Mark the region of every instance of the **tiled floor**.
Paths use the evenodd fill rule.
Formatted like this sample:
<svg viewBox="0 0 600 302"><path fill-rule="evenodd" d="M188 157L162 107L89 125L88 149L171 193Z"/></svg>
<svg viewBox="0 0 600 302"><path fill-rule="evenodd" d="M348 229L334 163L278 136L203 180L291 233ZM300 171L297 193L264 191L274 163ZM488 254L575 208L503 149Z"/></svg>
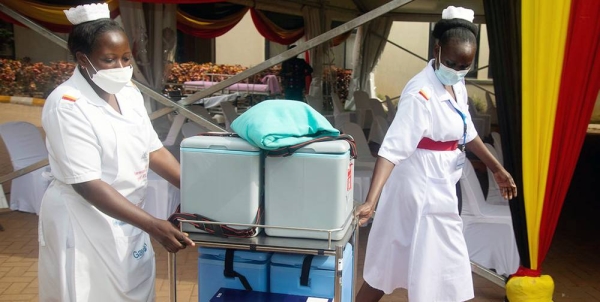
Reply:
<svg viewBox="0 0 600 302"><path fill-rule="evenodd" d="M4 227L4 231L0 233L0 301L37 301L38 288L37 283L37 216L29 213L13 212L0 213L0 223ZM190 248L181 252L177 256L177 289L178 301L198 301L197 278L197 254L195 249ZM157 301L169 301L169 281L167 277L167 255L158 244L154 244L156 251L157 270L156 287ZM503 295L503 290L497 286L479 277L475 276L476 293L477 297L474 301L502 301ZM367 236L368 228L361 228L361 234L363 238L359 252L359 279L357 285L363 284L360 273L364 256L364 248ZM381 301L407 301L405 290L398 290L392 295L386 297Z"/></svg>
<svg viewBox="0 0 600 302"><path fill-rule="evenodd" d="M597 220L580 223L574 220L570 220L559 227L549 254L545 262L544 272L552 276L556 285L554 301L591 302L600 300L600 260L597 256L600 246L599 236L587 237L593 233L590 224L597 224ZM0 215L0 222L5 230L0 233L0 301L37 301L38 288L37 283L37 215L18 212L5 212ZM197 301L197 251L190 248L179 253L177 257L177 267L178 301ZM155 243L157 266L157 277L156 281L157 301L169 301L169 281L167 277L167 266L166 253ZM473 301L483 302L487 301L502 302L504 294L503 289L474 274L474 280L476 297ZM361 272L364 259L364 248L368 234L368 228L361 228L361 242L359 252L359 279L356 286L362 284ZM405 290L397 290L394 294L384 297L383 301L388 302L407 301Z"/></svg>

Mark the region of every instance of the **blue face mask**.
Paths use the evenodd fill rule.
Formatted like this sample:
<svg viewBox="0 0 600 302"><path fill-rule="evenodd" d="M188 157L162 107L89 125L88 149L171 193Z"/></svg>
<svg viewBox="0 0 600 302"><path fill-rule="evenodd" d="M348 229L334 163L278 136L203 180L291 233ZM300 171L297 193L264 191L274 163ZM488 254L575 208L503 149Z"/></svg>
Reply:
<svg viewBox="0 0 600 302"><path fill-rule="evenodd" d="M441 46L438 58L439 64L439 68L435 70L435 74L442 84L447 85L453 85L457 83L463 79L469 71L469 69L457 71L448 67L441 63Z"/></svg>

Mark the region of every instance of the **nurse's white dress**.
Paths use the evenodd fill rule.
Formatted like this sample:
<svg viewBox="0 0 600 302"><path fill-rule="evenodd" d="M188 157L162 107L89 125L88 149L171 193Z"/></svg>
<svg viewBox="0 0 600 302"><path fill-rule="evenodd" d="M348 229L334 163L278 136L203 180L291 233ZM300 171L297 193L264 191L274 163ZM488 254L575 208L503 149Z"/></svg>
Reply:
<svg viewBox="0 0 600 302"><path fill-rule="evenodd" d="M121 114L112 109L105 101L99 98L76 67L72 77L53 91L46 101L42 115L42 122L45 132L51 170L54 178L42 201L39 223L39 239L40 243L38 275L40 301L154 301L155 265L154 253L148 234L137 228L105 215L75 192L71 185L96 179L100 179L111 185L131 202L141 208L144 202L149 162L149 153L162 147L145 110L141 94L132 84L125 86L116 96L120 106Z"/></svg>
<svg viewBox="0 0 600 302"><path fill-rule="evenodd" d="M459 215L455 187L463 169L456 166L461 150L435 151L416 148L420 140L425 137L437 141L463 141L464 123L457 110L465 114L467 127L466 142L472 141L477 135L468 112L467 93L464 83L460 82L453 86L457 100L455 102L436 77L430 61L427 67L409 82L402 93L397 112L378 154L396 165L383 189L369 236L363 275L368 284L389 294L396 288L407 288L410 302L427 302L442 301L451 302L464 301L474 297L468 252L462 232L462 221Z"/></svg>

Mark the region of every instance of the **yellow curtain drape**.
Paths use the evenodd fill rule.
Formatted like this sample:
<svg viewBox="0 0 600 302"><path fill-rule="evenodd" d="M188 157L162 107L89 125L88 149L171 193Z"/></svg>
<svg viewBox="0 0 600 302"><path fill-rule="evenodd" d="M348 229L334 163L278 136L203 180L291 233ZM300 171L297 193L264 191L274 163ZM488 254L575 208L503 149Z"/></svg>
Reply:
<svg viewBox="0 0 600 302"><path fill-rule="evenodd" d="M570 0L522 0L522 133L523 185L531 265L531 269L538 270L539 231L547 179L548 168L555 120L563 61L565 43L571 2Z"/></svg>
<svg viewBox="0 0 600 302"><path fill-rule="evenodd" d="M36 1L28 0L0 0L1 3L27 17L35 19L43 22L60 25L71 25L64 14L63 10L68 10L71 6L52 5L40 3ZM105 3L107 3L111 12L118 9L119 4L118 0L106 0Z"/></svg>
<svg viewBox="0 0 600 302"><path fill-rule="evenodd" d="M179 9L177 11L177 22L183 24L192 28L209 30L216 29L220 29L235 24L241 20L247 12L248 8L243 9L236 13L219 20L215 20L199 19L192 16L184 12Z"/></svg>

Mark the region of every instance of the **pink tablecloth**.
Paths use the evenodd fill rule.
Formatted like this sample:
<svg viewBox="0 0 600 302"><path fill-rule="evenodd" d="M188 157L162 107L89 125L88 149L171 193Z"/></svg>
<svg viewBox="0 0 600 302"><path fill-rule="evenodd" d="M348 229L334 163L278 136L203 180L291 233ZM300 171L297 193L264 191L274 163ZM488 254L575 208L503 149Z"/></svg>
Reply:
<svg viewBox="0 0 600 302"><path fill-rule="evenodd" d="M269 89L269 84L254 84L240 83L236 83L224 89L234 92L244 92L252 94L276 94L280 92L271 83L272 90ZM184 83L184 88L200 90L205 89L214 85L219 82L203 81L189 81Z"/></svg>

